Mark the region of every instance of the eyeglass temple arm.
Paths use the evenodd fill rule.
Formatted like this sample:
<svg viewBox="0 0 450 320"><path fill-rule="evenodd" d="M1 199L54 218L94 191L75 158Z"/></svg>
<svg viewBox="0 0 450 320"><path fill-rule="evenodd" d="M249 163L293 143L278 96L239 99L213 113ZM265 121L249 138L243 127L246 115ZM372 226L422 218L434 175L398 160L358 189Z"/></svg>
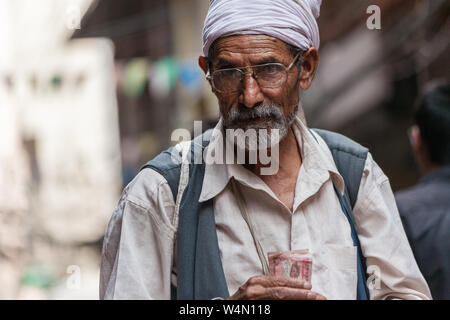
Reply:
<svg viewBox="0 0 450 320"><path fill-rule="evenodd" d="M288 66L287 70L290 70L292 67L296 62L299 57L299 56L303 55L304 52L299 52L294 58L294 59L290 65Z"/></svg>

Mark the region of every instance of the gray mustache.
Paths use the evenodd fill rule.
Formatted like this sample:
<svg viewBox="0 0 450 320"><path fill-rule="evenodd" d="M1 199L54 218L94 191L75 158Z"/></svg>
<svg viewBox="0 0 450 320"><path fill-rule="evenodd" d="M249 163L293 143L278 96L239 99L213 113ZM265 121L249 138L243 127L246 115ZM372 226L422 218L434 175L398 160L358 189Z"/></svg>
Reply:
<svg viewBox="0 0 450 320"><path fill-rule="evenodd" d="M242 121L255 119L263 117L271 117L277 120L283 118L283 115L278 105L273 103L269 105L263 105L256 107L252 108L248 108L240 106L237 108L233 108L229 111L228 116L228 121L232 123L236 121Z"/></svg>

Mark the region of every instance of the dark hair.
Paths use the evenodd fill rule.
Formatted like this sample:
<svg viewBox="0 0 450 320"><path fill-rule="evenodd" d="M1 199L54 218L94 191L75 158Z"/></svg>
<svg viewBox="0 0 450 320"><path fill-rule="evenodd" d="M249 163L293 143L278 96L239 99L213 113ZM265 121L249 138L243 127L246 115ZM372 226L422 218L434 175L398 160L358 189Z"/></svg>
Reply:
<svg viewBox="0 0 450 320"><path fill-rule="evenodd" d="M450 83L445 83L447 84L437 86L425 94L421 99L416 109L414 117L415 122L420 129L421 136L427 147L430 159L434 163L438 165L446 165L450 164Z"/></svg>

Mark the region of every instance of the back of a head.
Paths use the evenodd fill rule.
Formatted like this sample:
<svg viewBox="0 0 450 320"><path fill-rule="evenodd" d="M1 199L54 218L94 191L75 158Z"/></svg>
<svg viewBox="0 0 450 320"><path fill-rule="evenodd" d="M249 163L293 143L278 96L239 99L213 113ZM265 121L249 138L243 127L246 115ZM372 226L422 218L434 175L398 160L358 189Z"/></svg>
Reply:
<svg viewBox="0 0 450 320"><path fill-rule="evenodd" d="M450 83L447 83L436 86L425 94L422 98L415 112L415 122L418 126L420 130L420 134L427 147L430 159L435 165L450 165Z"/></svg>

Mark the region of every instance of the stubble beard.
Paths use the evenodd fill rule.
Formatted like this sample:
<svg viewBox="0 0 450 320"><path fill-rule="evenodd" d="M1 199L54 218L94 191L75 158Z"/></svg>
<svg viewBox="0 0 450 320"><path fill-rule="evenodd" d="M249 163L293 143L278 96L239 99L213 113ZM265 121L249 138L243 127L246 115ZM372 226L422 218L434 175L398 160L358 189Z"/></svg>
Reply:
<svg viewBox="0 0 450 320"><path fill-rule="evenodd" d="M240 106L230 109L224 122L225 129L233 129L236 140L233 139L233 143L240 149L244 149L248 151L253 151L263 149L271 148L279 144L287 135L291 126L294 121L299 108L297 103L294 110L285 116L281 111L280 106L272 102L270 104L258 106L253 108L248 108ZM256 134L248 134L253 131ZM255 120L261 120L254 123ZM245 144L241 143L245 140Z"/></svg>

